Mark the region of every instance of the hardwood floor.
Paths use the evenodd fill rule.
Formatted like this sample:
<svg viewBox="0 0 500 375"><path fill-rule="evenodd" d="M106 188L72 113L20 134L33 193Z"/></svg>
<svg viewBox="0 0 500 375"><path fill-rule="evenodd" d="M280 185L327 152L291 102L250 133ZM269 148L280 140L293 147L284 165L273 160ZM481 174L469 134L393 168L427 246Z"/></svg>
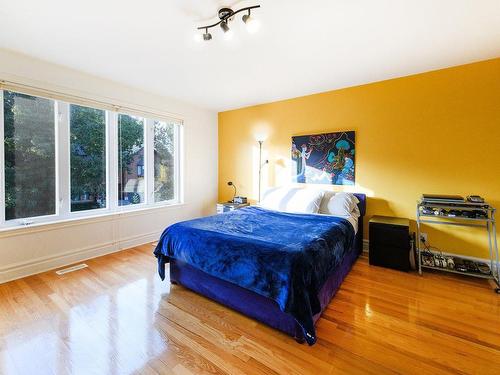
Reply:
<svg viewBox="0 0 500 375"><path fill-rule="evenodd" d="M299 374L373 373L436 374L453 373L500 374L500 299L485 281L438 274L426 274L422 277L370 266L364 258L359 259L317 325L318 343L312 347L297 344L293 339L181 287L159 281L150 244L87 261L89 268L60 276L49 272L0 285L0 374Z"/></svg>

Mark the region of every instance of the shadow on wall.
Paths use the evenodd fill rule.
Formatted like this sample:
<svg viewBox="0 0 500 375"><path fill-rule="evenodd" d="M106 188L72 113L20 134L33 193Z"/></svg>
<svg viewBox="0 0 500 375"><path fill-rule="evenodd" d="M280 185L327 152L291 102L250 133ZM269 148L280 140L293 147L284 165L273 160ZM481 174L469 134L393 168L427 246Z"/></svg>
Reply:
<svg viewBox="0 0 500 375"><path fill-rule="evenodd" d="M367 211L364 217L364 231L363 235L364 239L369 239L369 221L371 217L376 215L387 216L394 216L394 211L390 207L389 202L383 199L378 198L374 197L367 196L367 200L366 205Z"/></svg>
<svg viewBox="0 0 500 375"><path fill-rule="evenodd" d="M371 217L371 216L375 215L390 216L394 216L394 211L390 208L389 201L375 197L371 197L367 195L367 216Z"/></svg>

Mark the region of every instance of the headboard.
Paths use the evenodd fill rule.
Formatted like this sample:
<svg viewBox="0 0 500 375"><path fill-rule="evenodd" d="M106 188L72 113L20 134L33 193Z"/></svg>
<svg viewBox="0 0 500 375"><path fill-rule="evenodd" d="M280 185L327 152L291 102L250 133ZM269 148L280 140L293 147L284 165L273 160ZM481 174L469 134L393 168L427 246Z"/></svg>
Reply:
<svg viewBox="0 0 500 375"><path fill-rule="evenodd" d="M360 211L360 215L363 216L365 216L366 212L366 194L358 193L353 193L358 199L359 201L358 206Z"/></svg>

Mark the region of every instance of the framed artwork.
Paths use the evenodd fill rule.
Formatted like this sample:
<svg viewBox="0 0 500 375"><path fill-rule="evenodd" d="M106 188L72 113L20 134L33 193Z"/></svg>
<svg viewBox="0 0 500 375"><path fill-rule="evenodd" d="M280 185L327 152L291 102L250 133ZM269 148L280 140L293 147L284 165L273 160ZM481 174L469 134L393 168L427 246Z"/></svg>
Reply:
<svg viewBox="0 0 500 375"><path fill-rule="evenodd" d="M299 183L332 184L335 185L354 185L355 181L355 131L347 131L345 132L339 132L309 135L292 137L292 147L291 151L292 163L292 181Z"/></svg>

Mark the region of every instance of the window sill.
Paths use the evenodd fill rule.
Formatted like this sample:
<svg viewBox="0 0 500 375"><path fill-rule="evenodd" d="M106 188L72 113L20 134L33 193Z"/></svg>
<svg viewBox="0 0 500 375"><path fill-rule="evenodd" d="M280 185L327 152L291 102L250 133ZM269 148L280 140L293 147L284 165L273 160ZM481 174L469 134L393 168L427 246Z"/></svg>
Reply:
<svg viewBox="0 0 500 375"><path fill-rule="evenodd" d="M22 225L0 228L0 239L2 238L53 230L84 224L111 221L123 216L130 217L144 215L157 210L170 210L186 206L186 203L182 202L180 203L176 203L152 206L135 209L124 210L112 212L101 213L94 215L74 217L75 218L68 218L46 222L36 223L26 226Z"/></svg>

